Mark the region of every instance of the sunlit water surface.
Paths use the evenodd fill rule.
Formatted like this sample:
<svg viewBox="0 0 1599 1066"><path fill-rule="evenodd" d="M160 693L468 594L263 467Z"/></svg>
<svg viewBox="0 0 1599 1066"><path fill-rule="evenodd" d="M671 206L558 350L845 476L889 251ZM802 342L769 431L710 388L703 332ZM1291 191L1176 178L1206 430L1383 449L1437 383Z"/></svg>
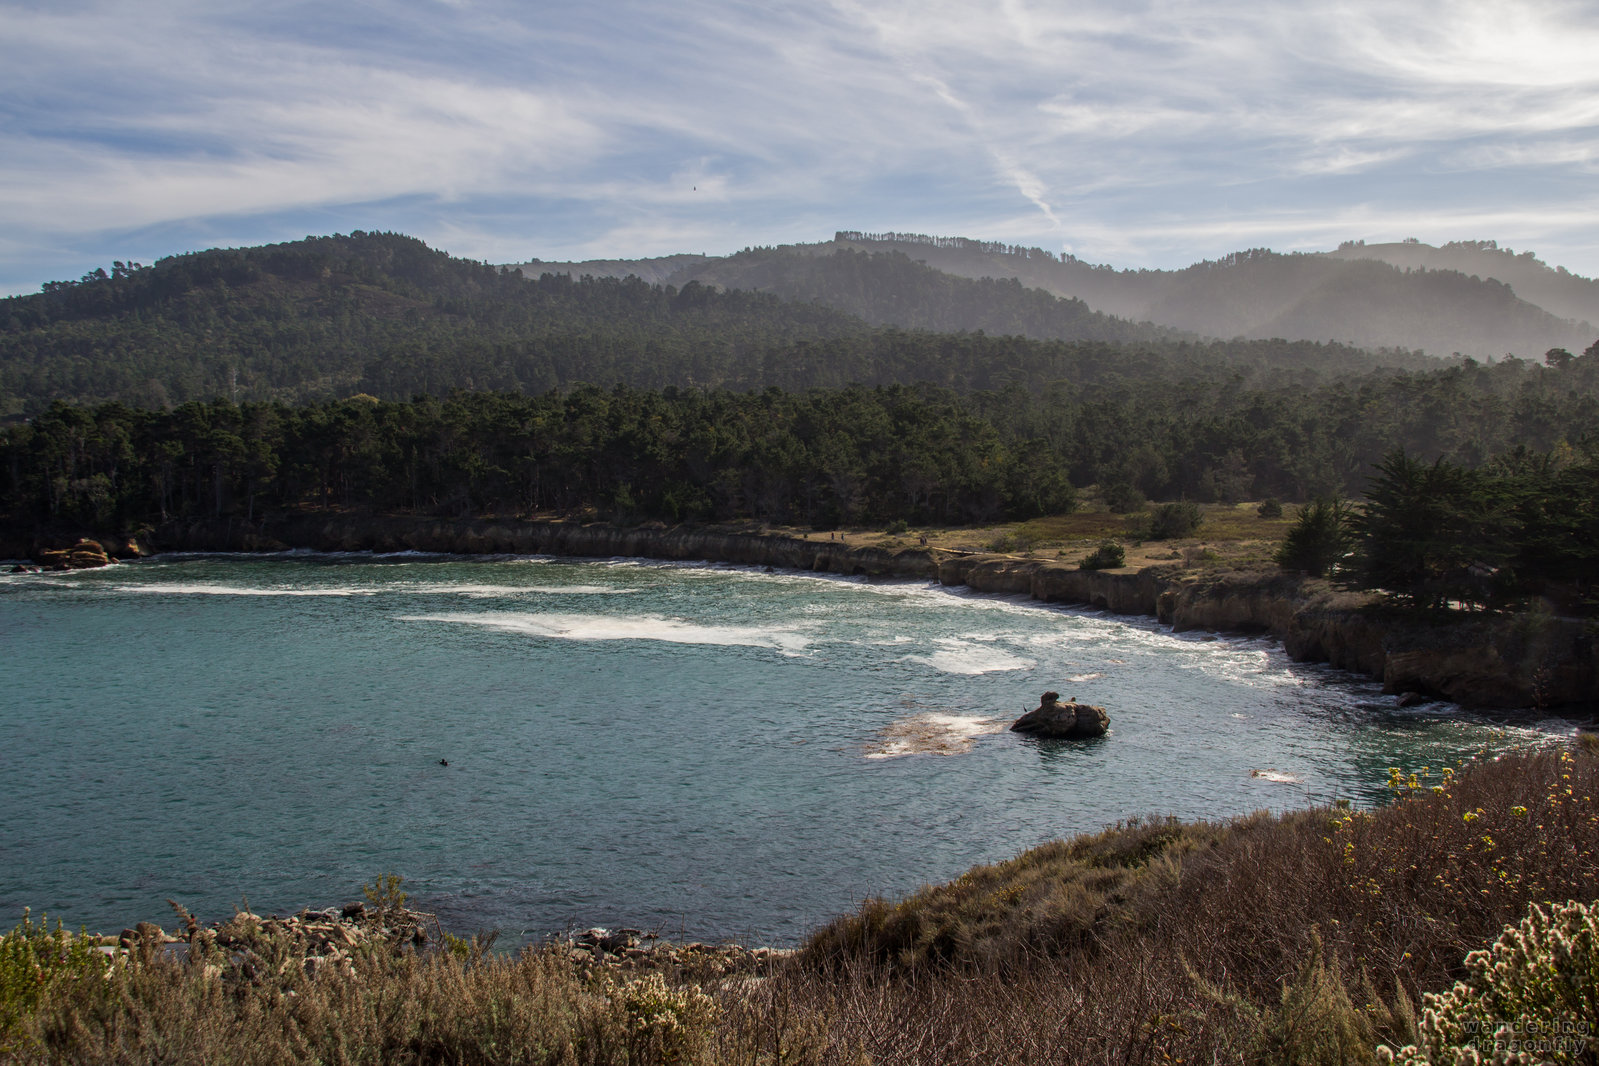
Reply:
<svg viewBox="0 0 1599 1066"><path fill-rule="evenodd" d="M903 583L639 562L287 555L271 558L170 557L84 573L0 576L0 641L7 673L0 723L0 919L8 926L26 905L99 930L170 917L169 897L214 920L245 899L263 913L346 902L382 872L402 873L415 901L458 930L498 928L512 942L594 923L785 944L869 894L902 894L1044 841L1144 814L1215 817L1329 801L1381 802L1386 767L1453 764L1473 752L1536 743L1548 734L1439 706L1401 712L1375 686L1327 667L1293 664L1269 641L1170 634L1154 623ZM1113 732L1098 742L1037 742L1004 731L1046 688L1109 708Z"/></svg>

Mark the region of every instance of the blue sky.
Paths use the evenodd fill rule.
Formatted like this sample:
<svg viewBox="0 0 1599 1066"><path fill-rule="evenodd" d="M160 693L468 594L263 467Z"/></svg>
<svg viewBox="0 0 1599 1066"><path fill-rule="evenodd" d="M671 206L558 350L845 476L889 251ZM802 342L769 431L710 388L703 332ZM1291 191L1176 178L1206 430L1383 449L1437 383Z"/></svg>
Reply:
<svg viewBox="0 0 1599 1066"><path fill-rule="evenodd" d="M1587 276L1599 273L1599 6L1591 3L1231 2L881 2L870 0L512 3L499 0L327 0L317 3L216 0L0 0L0 292L23 292L118 261L358 229L405 231L458 255L491 261L644 256L825 239L838 229L897 230L1013 241L1125 267L1172 267L1254 246L1318 251L1348 239L1492 239Z"/></svg>

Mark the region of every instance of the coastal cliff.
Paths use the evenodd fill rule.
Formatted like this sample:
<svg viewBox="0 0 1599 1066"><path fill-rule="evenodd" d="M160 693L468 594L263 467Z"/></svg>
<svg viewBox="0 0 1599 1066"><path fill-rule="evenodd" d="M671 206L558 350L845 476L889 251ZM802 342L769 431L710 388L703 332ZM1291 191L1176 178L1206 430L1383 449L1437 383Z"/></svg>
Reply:
<svg viewBox="0 0 1599 1066"><path fill-rule="evenodd" d="M1134 572L1081 570L1061 563L998 557L963 557L941 563L939 581L987 592L1029 595L1042 601L1087 604L1119 613L1153 616L1177 630L1261 632L1281 640L1288 655L1297 661L1323 662L1382 681L1385 692L1417 694L1486 709L1592 705L1599 696L1599 638L1581 621L1537 613L1508 616L1473 614L1421 619L1381 611L1378 596L1342 591L1326 581L1277 571L1195 571L1176 566L1150 566Z"/></svg>
<svg viewBox="0 0 1599 1066"><path fill-rule="evenodd" d="M225 520L170 523L150 531L137 547L149 551L271 552L299 548L323 551L512 554L702 560L844 575L931 580L984 593L1030 596L1043 602L1081 604L1119 613L1154 617L1178 630L1262 632L1281 640L1288 655L1297 661L1320 661L1382 681L1387 692L1416 694L1483 708L1592 706L1599 695L1599 640L1582 622L1533 612L1516 616L1455 615L1445 619L1416 619L1382 612L1375 596L1342 591L1325 581L1271 570L1189 570L1173 563L1134 570L1084 570L1065 562L958 552L940 548L859 546L801 536L697 528L485 518L465 519L304 513L253 523Z"/></svg>

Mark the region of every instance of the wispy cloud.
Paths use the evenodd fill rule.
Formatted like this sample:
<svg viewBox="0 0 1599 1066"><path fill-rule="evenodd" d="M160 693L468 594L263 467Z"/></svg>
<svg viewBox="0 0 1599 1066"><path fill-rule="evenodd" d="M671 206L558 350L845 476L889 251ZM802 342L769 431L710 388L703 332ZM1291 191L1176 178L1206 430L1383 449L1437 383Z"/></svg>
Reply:
<svg viewBox="0 0 1599 1066"><path fill-rule="evenodd" d="M1494 236L1586 273L1599 273L1599 211L1587 194L1599 132L1599 14L1590 5L1514 0L1436 6L1366 0L1279 8L1236 0L1055 3L862 0L759 5L717 0L662 5L623 0L535 8L508 0L380 0L259 5L230 0L0 2L0 286L17 292L115 258L183 251L198 233L237 243L353 227L401 229L473 258L650 255L828 236L833 228L919 229L1041 244L1127 265L1177 265L1254 243L1299 247L1311 239Z"/></svg>

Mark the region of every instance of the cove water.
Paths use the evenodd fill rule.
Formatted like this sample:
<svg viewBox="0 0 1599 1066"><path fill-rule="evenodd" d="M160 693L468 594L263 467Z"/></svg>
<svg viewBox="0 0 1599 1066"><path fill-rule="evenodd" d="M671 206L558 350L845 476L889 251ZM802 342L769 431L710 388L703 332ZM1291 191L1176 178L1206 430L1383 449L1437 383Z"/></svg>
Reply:
<svg viewBox="0 0 1599 1066"><path fill-rule="evenodd" d="M0 922L9 928L25 905L97 931L172 918L169 897L210 922L246 900L260 913L345 903L382 873L400 873L414 901L457 932L499 928L508 943L592 925L631 925L674 935L789 943L870 894L902 895L1049 840L1146 814L1208 819L1348 798L1364 806L1382 801L1387 766L1442 766L1476 753L1539 742L1543 734L1438 705L1401 712L1373 685L1321 666L1292 664L1272 642L1170 634L1154 623L903 583L630 561L286 555L268 558L167 557L93 571L0 577L0 639L6 674L0 724ZM1005 730L1045 689L1108 707L1113 731L1098 741L1040 742Z"/></svg>

